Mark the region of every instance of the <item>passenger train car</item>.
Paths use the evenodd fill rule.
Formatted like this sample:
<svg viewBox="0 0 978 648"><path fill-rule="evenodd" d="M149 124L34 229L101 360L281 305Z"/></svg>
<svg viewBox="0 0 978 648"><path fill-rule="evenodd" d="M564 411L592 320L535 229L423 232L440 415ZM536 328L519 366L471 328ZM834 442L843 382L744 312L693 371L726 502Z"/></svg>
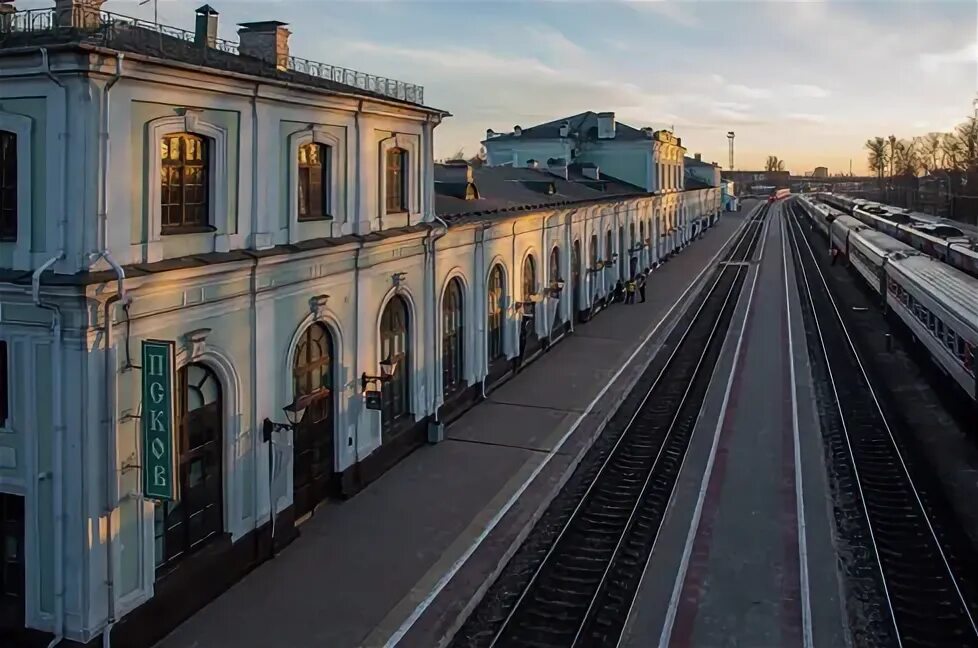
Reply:
<svg viewBox="0 0 978 648"><path fill-rule="evenodd" d="M949 220L899 208L834 194L819 194L818 199L857 218L864 223L897 239L974 277L978 277L978 237L963 229L967 227Z"/></svg>
<svg viewBox="0 0 978 648"><path fill-rule="evenodd" d="M767 202L772 203L786 198L791 195L790 189L786 188L780 188L773 192L769 197Z"/></svg>
<svg viewBox="0 0 978 648"><path fill-rule="evenodd" d="M932 257L831 207L800 198L800 203L804 212L849 262L854 270L927 349L933 361L958 383L971 399L978 401L975 354L978 349L978 279Z"/></svg>

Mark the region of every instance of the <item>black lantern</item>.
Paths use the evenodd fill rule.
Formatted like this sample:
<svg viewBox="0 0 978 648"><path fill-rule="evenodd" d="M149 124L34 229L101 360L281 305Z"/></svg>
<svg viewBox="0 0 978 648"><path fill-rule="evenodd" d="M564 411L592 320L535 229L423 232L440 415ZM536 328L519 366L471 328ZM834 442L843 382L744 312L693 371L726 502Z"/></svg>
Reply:
<svg viewBox="0 0 978 648"><path fill-rule="evenodd" d="M374 382L384 383L390 381L395 374L399 358L389 355L379 363L381 372L379 376L371 376L364 372L361 377L361 391L366 392L369 385Z"/></svg>
<svg viewBox="0 0 978 648"><path fill-rule="evenodd" d="M288 424L276 423L265 417L263 424L263 440L267 442L270 441L272 432L283 432L295 428L301 421L305 410L315 401L326 396L329 392L328 388L321 387L308 394L302 395L294 399L293 402L282 408L288 421Z"/></svg>

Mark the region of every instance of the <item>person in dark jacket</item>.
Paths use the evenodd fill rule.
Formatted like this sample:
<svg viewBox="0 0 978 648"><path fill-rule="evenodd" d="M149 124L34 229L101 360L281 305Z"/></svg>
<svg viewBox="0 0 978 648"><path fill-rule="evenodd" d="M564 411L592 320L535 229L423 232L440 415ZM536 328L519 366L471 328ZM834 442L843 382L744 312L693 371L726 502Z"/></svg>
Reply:
<svg viewBox="0 0 978 648"><path fill-rule="evenodd" d="M637 285L639 294L641 299L641 303L646 302L646 290L647 274L643 273L638 276L637 281Z"/></svg>
<svg viewBox="0 0 978 648"><path fill-rule="evenodd" d="M621 279L619 279L616 284L613 294L613 301L624 301L624 285Z"/></svg>

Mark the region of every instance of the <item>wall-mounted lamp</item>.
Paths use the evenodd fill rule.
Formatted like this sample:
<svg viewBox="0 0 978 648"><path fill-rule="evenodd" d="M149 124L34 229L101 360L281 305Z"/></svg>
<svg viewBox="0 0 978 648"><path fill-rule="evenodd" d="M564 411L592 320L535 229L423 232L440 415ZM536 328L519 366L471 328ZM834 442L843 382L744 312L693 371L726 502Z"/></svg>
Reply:
<svg viewBox="0 0 978 648"><path fill-rule="evenodd" d="M366 392L371 383L376 383L378 382L382 384L390 381L393 377L396 370L399 359L389 355L379 363L381 372L379 376L369 376L365 371L361 377L361 391Z"/></svg>
<svg viewBox="0 0 978 648"><path fill-rule="evenodd" d="M274 422L266 417L263 422L263 438L266 442L270 441L272 432L284 432L295 428L301 421L305 410L314 402L328 395L329 389L325 387L320 387L312 392L298 397L291 403L282 408L289 423L286 424Z"/></svg>
<svg viewBox="0 0 978 648"><path fill-rule="evenodd" d="M565 284L564 280L558 278L552 282L548 288L548 293L551 298L558 298L562 291Z"/></svg>

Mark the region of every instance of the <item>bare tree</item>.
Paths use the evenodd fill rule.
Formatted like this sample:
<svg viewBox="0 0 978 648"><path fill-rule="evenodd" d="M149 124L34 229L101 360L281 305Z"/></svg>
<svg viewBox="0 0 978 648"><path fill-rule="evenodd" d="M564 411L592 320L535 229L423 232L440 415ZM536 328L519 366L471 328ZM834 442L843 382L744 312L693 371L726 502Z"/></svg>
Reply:
<svg viewBox="0 0 978 648"><path fill-rule="evenodd" d="M774 155L771 155L767 157L765 165L765 171L770 172L780 172L785 170L785 162Z"/></svg>
<svg viewBox="0 0 978 648"><path fill-rule="evenodd" d="M966 155L964 146L959 138L954 133L944 133L941 139L942 162L943 168L953 171L960 171L964 169Z"/></svg>
<svg viewBox="0 0 978 648"><path fill-rule="evenodd" d="M936 132L932 132L921 138L919 147L921 162L925 172L932 172L937 170L941 167L942 151L941 147L943 134Z"/></svg>

